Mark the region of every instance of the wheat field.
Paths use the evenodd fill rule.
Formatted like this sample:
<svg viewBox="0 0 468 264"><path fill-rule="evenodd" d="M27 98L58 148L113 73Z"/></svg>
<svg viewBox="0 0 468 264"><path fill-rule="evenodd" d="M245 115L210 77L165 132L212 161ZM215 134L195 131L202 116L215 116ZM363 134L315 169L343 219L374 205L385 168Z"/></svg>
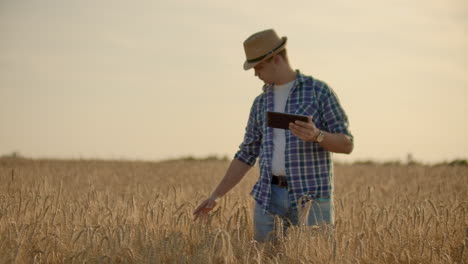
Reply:
<svg viewBox="0 0 468 264"><path fill-rule="evenodd" d="M275 244L259 244L252 240L253 201L249 193L258 175L258 168L251 170L241 183L219 202L213 213L201 221L193 221L192 212L198 203L211 192L224 174L229 162L225 160L177 160L158 162L76 160L38 160L3 158L0 163L0 263L468 263L468 170L467 166L335 165L335 227L332 234L323 228L298 226L293 228Z"/></svg>

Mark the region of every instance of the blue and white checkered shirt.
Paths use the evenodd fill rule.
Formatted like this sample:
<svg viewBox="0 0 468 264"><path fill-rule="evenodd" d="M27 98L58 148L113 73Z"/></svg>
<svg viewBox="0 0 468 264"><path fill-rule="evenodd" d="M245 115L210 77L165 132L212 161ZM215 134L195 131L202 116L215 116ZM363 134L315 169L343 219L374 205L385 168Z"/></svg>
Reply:
<svg viewBox="0 0 468 264"><path fill-rule="evenodd" d="M333 164L331 158L331 153L323 148L317 142L306 142L298 138L287 129L286 134L285 164L288 183L289 198L292 208L296 208L301 197L312 199L329 198L332 192L333 182ZM254 99L243 141L235 155L236 159L253 166L259 156L260 177L253 188L251 194L264 211L268 210L271 193L271 189L273 141L273 128L268 127L266 123L266 111L274 111L274 93L272 84L263 86L264 92ZM312 116L312 120L318 129L332 133L341 133L353 137L348 128L348 119L335 93L325 83L310 76L306 76L297 71L296 82L292 88L286 103L285 112L288 113Z"/></svg>

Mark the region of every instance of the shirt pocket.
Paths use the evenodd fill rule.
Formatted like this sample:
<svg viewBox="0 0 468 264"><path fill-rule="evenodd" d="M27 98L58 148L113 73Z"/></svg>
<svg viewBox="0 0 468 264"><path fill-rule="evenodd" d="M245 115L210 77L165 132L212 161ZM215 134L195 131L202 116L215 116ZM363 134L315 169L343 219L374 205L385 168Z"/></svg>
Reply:
<svg viewBox="0 0 468 264"><path fill-rule="evenodd" d="M301 115L312 116L312 120L316 126L320 129L322 129L321 121L322 119L317 108L312 104L302 104L298 106L295 112L295 114Z"/></svg>
<svg viewBox="0 0 468 264"><path fill-rule="evenodd" d="M295 114L302 115L310 116L314 117L316 114L317 113L316 108L309 104L305 105L303 104L298 106L295 112Z"/></svg>

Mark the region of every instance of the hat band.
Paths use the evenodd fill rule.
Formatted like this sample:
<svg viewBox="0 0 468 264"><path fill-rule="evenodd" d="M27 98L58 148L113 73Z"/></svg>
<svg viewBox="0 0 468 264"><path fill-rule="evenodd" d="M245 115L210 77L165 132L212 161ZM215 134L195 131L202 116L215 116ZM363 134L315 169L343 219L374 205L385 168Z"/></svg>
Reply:
<svg viewBox="0 0 468 264"><path fill-rule="evenodd" d="M283 45L286 41L287 40L283 40L283 42L277 47L266 54L260 57L259 57L252 59L247 60L248 63L254 63L258 62L262 60L266 57L273 53L283 46Z"/></svg>

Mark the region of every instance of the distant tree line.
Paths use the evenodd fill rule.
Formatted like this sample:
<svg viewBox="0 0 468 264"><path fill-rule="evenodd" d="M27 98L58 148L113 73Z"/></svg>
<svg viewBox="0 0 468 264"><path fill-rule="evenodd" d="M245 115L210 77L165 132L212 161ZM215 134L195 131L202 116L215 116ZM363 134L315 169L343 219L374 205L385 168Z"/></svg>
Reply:
<svg viewBox="0 0 468 264"><path fill-rule="evenodd" d="M468 166L468 160L464 159L453 159L455 160L441 162L430 164L425 164L421 162L415 161L407 162L403 162L398 160L392 161L385 161L381 162L372 160L358 160L351 163L351 164L356 165L365 165L386 166L414 166L421 165L442 166Z"/></svg>
<svg viewBox="0 0 468 264"><path fill-rule="evenodd" d="M399 160L381 161L377 161L369 159L367 160L359 160L349 163L345 163L338 161L334 163L339 164L364 165L383 166L415 166L420 165L443 166L468 166L468 159L455 159L451 161L447 161L430 164L426 164L416 161L415 161L410 155L405 163ZM169 160L197 161L228 161L233 159L227 155L214 155L210 155L202 157L198 157L190 155L172 159ZM8 154L2 155L1 154L0 159L26 159L28 158L15 151Z"/></svg>
<svg viewBox="0 0 468 264"><path fill-rule="evenodd" d="M12 159L19 158L17 159L26 158L19 153L20 152L15 151L7 154L5 154L0 156L0 158L14 158Z"/></svg>

